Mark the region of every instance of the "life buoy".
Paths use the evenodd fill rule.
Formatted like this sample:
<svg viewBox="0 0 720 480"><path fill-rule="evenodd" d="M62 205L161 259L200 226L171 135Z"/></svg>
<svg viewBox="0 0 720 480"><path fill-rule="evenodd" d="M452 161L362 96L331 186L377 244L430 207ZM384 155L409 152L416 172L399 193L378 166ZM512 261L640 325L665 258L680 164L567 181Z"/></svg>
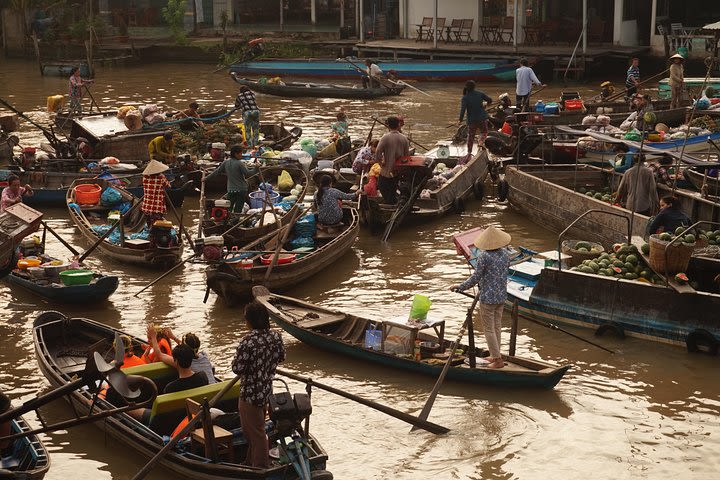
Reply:
<svg viewBox="0 0 720 480"><path fill-rule="evenodd" d="M704 352L714 356L717 355L719 346L717 339L709 332L703 329L696 329L687 336L686 340L686 344L688 352L693 353Z"/></svg>
<svg viewBox="0 0 720 480"><path fill-rule="evenodd" d="M602 336L606 333L609 332L621 339L624 339L626 335L625 334L624 329L620 326L613 324L602 324L595 332L595 336Z"/></svg>
<svg viewBox="0 0 720 480"><path fill-rule="evenodd" d="M478 178L474 183L473 186L473 191L474 197L478 200L482 200L484 197L484 185L482 179Z"/></svg>
<svg viewBox="0 0 720 480"><path fill-rule="evenodd" d="M507 181L505 180L501 180L498 184L498 186L497 197L500 202L503 202L507 200L509 191L509 185Z"/></svg>
<svg viewBox="0 0 720 480"><path fill-rule="evenodd" d="M453 202L453 210L454 212L459 214L465 211L464 201L463 201L462 197L456 197Z"/></svg>

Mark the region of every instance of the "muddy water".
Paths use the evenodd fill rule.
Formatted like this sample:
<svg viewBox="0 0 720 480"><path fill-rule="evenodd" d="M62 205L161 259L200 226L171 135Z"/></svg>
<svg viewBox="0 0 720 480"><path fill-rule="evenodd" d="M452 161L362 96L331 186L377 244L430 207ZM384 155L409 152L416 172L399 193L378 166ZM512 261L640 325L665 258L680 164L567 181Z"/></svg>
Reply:
<svg viewBox="0 0 720 480"><path fill-rule="evenodd" d="M315 391L312 430L329 452L329 467L338 479L433 478L443 479L578 478L712 478L718 471L720 391L717 380L717 359L688 355L681 349L635 340L599 340L617 353L609 354L561 334L521 321L518 353L555 362L572 363L574 367L553 391L520 391L446 383L429 418L452 429L449 435L438 437L423 433L409 433L407 424L321 391ZM545 251L554 247L555 235L532 223L502 204L472 202L465 213L397 232L385 246L364 230L352 251L330 269L294 288L290 295L382 317L407 313L414 292L431 296L435 313L446 319L452 337L463 320L468 301L447 291L469 273L455 252L450 237L455 232L482 224L503 225L518 244ZM99 258L90 261L95 268L121 276L121 287L106 304L84 308L71 308L44 303L25 292L0 283L0 387L20 402L48 386L36 366L30 330L33 318L42 310L58 309L69 315L83 315L142 336L146 321L165 324L181 332L196 331L222 376L229 376L233 349L245 331L240 311L225 307L213 294L205 305L203 265L190 264L137 297L133 295L157 274ZM460 85L417 84L432 94L431 98L410 90L400 98L371 102L324 99L294 101L259 96L264 118L301 126L308 135L325 134L338 107L344 106L350 117L353 136L366 136L372 114L404 113L408 130L420 144L430 145L453 132L445 127L457 119ZM92 93L101 106L109 107L131 102L153 102L176 109L197 98L206 107L231 103L237 89L225 75L211 74L207 66L159 65L99 71ZM344 389L417 415L433 385L432 379L367 365L312 349L287 336L287 368ZM99 430L89 426L44 436L54 463L46 479L80 478L129 479L143 463L131 449L103 436ZM48 120L43 111L46 95L66 92L66 79L40 78L32 62L5 62L0 72L0 94L39 121ZM74 231L63 209L46 211L47 221L75 246L88 247ZM70 414L63 403L44 409L48 419L58 420ZM191 198L184 206L185 218L197 218L197 202ZM21 137L28 145L39 140L37 133L24 126ZM484 88L494 98L514 85L502 84ZM61 245L50 239L49 250L60 257L68 256ZM545 101L558 96L563 86L550 87L542 94ZM171 478L158 470L151 478ZM587 91L586 85L571 88Z"/></svg>

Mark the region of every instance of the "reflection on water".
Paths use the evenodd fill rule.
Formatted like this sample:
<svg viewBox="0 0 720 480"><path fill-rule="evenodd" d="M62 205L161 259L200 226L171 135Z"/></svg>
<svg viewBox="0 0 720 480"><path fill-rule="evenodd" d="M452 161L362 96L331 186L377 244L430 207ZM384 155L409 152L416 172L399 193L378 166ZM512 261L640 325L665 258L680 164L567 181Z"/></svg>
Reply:
<svg viewBox="0 0 720 480"><path fill-rule="evenodd" d="M684 350L636 340L601 339L602 344L616 351L613 355L548 329L521 321L517 353L574 366L553 391L509 390L447 382L436 401L429 419L453 429L449 435L438 437L420 432L409 433L409 425L318 389L313 392L314 412L310 428L329 452L330 468L338 479L432 478L457 479L580 477L589 474L594 478L667 478L712 477L718 469L720 390L717 381L717 359L685 354ZM434 314L447 320L449 337L456 336L470 301L447 290L470 273L452 245L452 233L484 224L502 225L513 237L514 243L538 250L555 249L557 236L530 222L504 204L468 202L465 213L399 230L386 245L363 230L353 250L324 272L296 286L289 294L373 317L405 315L415 292L431 296ZM133 296L159 272L121 265L98 256L88 261L95 268L121 277L121 286L105 305L68 307L46 304L26 292L0 284L0 387L18 401L27 400L47 386L36 365L30 327L38 311L53 308L75 316L86 316L142 336L147 321L197 333L222 376L229 376L234 347L246 330L240 310L228 308L212 294L206 304L203 265L189 263L137 297ZM372 122L371 115L404 114L407 130L419 144L429 145L452 134L462 85L419 83L419 87L432 93L431 99L411 90L399 97L373 102L321 99L289 100L259 95L264 118L301 126L307 136L327 135L337 109L344 106L350 118L352 136L363 138ZM225 75L210 73L210 66L160 65L100 70L92 90L96 100L106 109L127 103L153 102L166 109L178 109L195 99L208 109L232 103L238 87ZM288 353L287 368L407 412L418 414L435 380L363 363L310 348L287 336ZM143 462L135 453L89 426L44 436L54 458L48 480L68 478L129 479ZM66 91L66 79L37 76L35 63L9 61L0 72L0 94L38 121L46 121L45 96ZM75 232L63 209L46 210L50 225L79 249L90 246ZM49 419L59 420L71 414L63 403L42 410ZM23 121L22 144L34 145L43 138ZM511 83L481 86L492 98L515 87ZM198 219L198 202L191 198L183 208L185 218ZM69 255L63 246L49 238L49 253L64 258ZM541 94L546 103L563 89L550 87ZM571 87L589 95L587 85ZM151 478L170 478L158 470ZM296 392L304 387L293 382Z"/></svg>

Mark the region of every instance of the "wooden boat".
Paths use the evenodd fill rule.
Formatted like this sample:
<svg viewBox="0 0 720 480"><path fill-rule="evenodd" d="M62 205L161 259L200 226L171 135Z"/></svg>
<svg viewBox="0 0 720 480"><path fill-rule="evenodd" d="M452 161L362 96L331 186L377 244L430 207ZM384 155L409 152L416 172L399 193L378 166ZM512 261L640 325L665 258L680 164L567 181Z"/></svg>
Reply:
<svg viewBox="0 0 720 480"><path fill-rule="evenodd" d="M120 279L116 276L108 276L96 273L91 283L87 285L64 286L60 280L40 279L33 278L24 271L14 269L5 279L8 283L19 286L53 302L81 304L87 304L101 302L107 299L117 289Z"/></svg>
<svg viewBox="0 0 720 480"><path fill-rule="evenodd" d="M287 82L280 84L261 83L257 81L244 78L239 78L234 75L232 77L238 84L246 86L252 90L259 93L277 96L294 98L303 97L332 98L355 99L366 99L364 100L400 95L406 87L405 85L399 85L392 87L366 88L359 88L351 86L342 85L295 82Z"/></svg>
<svg viewBox="0 0 720 480"><path fill-rule="evenodd" d="M4 455L0 461L0 479L7 480L42 480L50 467L50 458L47 450L37 435L28 435L15 440L12 446L12 453L6 457ZM10 421L10 434L16 434L32 431L31 428L22 417L18 417Z"/></svg>
<svg viewBox="0 0 720 480"><path fill-rule="evenodd" d="M0 213L0 279L9 274L16 264L16 248L24 238L38 229L42 220L43 214L21 203L10 206Z"/></svg>
<svg viewBox="0 0 720 480"><path fill-rule="evenodd" d="M36 318L33 325L33 335L36 355L40 369L52 387L61 387L71 382L76 374L84 370L88 351L98 351L110 362L113 355L112 343L116 332L125 334L103 324L85 318L68 318L57 312L45 312ZM174 428L186 415L186 399L191 398L199 402L211 398L227 385L227 381L189 390L156 396L152 409L153 413L147 426L125 413L111 416L95 424L114 440L133 449L142 457L152 457L166 444L163 435L170 435ZM205 456L204 450L192 446L189 441L183 441L164 456L160 464L177 478L194 480L267 479L299 479L291 463L273 460L269 469L254 469L238 463L245 458L247 443L237 424L233 421L227 426L233 435L231 451L216 462ZM115 408L112 391L103 399L95 400L93 391L78 389L66 396L72 407L80 415L87 414L90 409L101 412ZM154 380L160 392L167 383L177 377L176 370L159 362L123 369L127 375L139 375ZM323 472L328 456L315 438L293 429L290 433L305 440L308 451L309 466L316 478L333 478L329 472ZM236 384L221 400L217 406L225 412L236 412L240 385ZM130 336L138 352L148 344L141 339ZM269 433L271 445L280 439L275 429Z"/></svg>
<svg viewBox="0 0 720 480"><path fill-rule="evenodd" d="M232 113L225 108L213 111L199 114L197 118L193 118L175 119L169 116L167 121L152 125L146 125L143 129L161 130L175 126L179 126L184 129L191 129L196 128L199 123L206 123L210 124L215 123L227 117ZM62 111L55 114L54 123L59 130L65 130L70 129L73 119L80 118L86 119L94 117L101 118L117 115L117 110L107 110L84 114L79 116L69 111Z"/></svg>
<svg viewBox="0 0 720 480"><path fill-rule="evenodd" d="M225 239L225 244L229 246L241 246L253 241L277 229L277 221L282 225L286 225L294 215L307 191L308 183L308 177L304 170L297 165L289 165L284 167L276 166L261 167L262 179L273 185L273 191L280 194L279 201L290 195L290 191L280 191L277 186L277 179L283 170L288 172L292 177L295 185L301 185L304 189L295 202L281 213L277 211L277 220L272 214L272 210L269 205L248 210L245 214L231 213L229 209L212 199L205 199L203 223L203 233L207 236L222 235ZM252 194L261 182L261 177L256 175L249 183ZM241 225L237 226L239 220Z"/></svg>
<svg viewBox="0 0 720 480"><path fill-rule="evenodd" d="M206 273L208 287L230 304L236 304L250 297L253 285L262 284L274 290L285 290L320 272L349 252L358 237L359 226L358 211L354 208L345 207L343 225L335 227L331 232L318 230L314 237L315 249L308 253L284 253L279 256L278 264L272 269L270 276L266 276L273 253L250 252L230 257L218 264L207 268ZM253 261L252 267L243 266L244 261Z"/></svg>
<svg viewBox="0 0 720 480"><path fill-rule="evenodd" d="M415 339L439 344L441 352L450 347L452 342L444 339L444 321L418 326L408 325L406 317L395 319L373 320L288 297L269 293L261 294L257 288L255 298L267 307L273 320L288 333L305 343L324 350L352 357L358 360L427 375L437 378L446 362L439 358L428 358L418 361L412 356ZM570 366L559 366L522 357L503 355L507 367L500 369L485 368L478 348L473 351L463 345L463 356L476 355L477 368L471 368L459 357L458 362L448 370L447 379L473 384L509 387L551 389L560 381ZM364 341L367 330L380 333L379 350L374 350ZM408 342L393 346L396 354L390 352L388 336L409 338ZM435 336L422 332L432 328L436 332Z"/></svg>
<svg viewBox="0 0 720 480"><path fill-rule="evenodd" d="M720 91L720 78L714 77L707 78L701 77L685 77L683 81L685 91L692 93L694 97L699 97L702 89L712 86L716 91ZM664 78L658 82L658 96L662 99L670 99L672 95L671 88L669 84L669 78Z"/></svg>
<svg viewBox="0 0 720 480"><path fill-rule="evenodd" d="M578 111L563 111L556 115L542 114L542 119L538 123L542 125L577 125L581 124L583 118L588 115L595 115L594 110L588 108L588 112ZM681 125L685 122L688 110L686 107L681 107L672 109L654 110L658 123L664 123L670 127L676 127ZM619 112L607 113L603 114L610 117L610 123L615 126L620 126L627 118L631 112L629 108Z"/></svg>
<svg viewBox="0 0 720 480"><path fill-rule="evenodd" d="M577 165L527 165L518 167L511 165L505 166L505 179L508 185L508 199L512 206L536 223L559 233L588 210L598 210L615 214L598 217L591 215L579 221L569 233L577 238L600 243L607 247L617 242L627 241L630 211L626 209L592 197L580 192L581 189L601 191L608 186L612 191L616 191L622 176L611 170L581 164ZM720 222L720 204L701 198L698 193L679 189L674 192L664 185L658 185L658 192L660 196L673 193L679 200L680 208L694 221ZM631 235L644 237L649 217L635 213Z"/></svg>
<svg viewBox="0 0 720 480"><path fill-rule="evenodd" d="M140 209L140 200L128 192L120 188L115 184L103 179L84 179L75 181L68 190L66 200L68 211L71 219L83 237L92 244L99 241L98 250L109 257L120 262L141 265L139 266L168 268L180 261L183 249L182 236L178 230L174 235L170 229L165 227L157 228L153 226L147 238L127 239L126 234L141 234L146 227L146 220ZM102 235L93 229L93 225L107 225L107 214L111 209L98 205L90 206L78 205L75 200L75 187L87 184L100 186L103 192L110 187L114 188L120 192L124 200L130 203L130 210L123 216L117 231L119 244L112 243L109 239L112 235L100 241Z"/></svg>
<svg viewBox="0 0 720 480"><path fill-rule="evenodd" d="M90 76L90 70L88 64L82 61L56 61L52 62L41 62L41 74L44 76L52 76L69 77L74 67L79 67L80 69L81 76L86 78Z"/></svg>
<svg viewBox="0 0 720 480"><path fill-rule="evenodd" d="M690 182L698 191L702 191L705 185L704 189L708 195L715 197L720 197L720 180L718 177L706 176L704 172L705 169L697 170L694 168L688 168L683 171L684 178Z"/></svg>
<svg viewBox="0 0 720 480"><path fill-rule="evenodd" d="M483 81L505 81L514 80L517 64L502 60L472 61L459 62L455 61L389 60L381 60L375 63L386 73L393 69L399 78L405 79L439 81L464 81L468 80ZM247 76L257 76L280 77L286 76L299 77L347 78L358 78L358 73L355 66L347 62L340 62L332 60L298 59L263 59L255 61L236 63L230 66L231 72Z"/></svg>

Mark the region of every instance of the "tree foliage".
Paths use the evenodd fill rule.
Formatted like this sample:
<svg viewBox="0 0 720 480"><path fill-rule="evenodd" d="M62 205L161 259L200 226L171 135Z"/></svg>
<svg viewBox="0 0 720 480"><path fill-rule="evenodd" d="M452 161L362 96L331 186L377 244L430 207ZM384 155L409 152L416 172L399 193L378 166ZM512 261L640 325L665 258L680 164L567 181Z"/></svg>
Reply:
<svg viewBox="0 0 720 480"><path fill-rule="evenodd" d="M187 38L184 26L184 20L186 8L186 0L168 0L166 7L162 7L162 15L169 27L176 42L181 45L187 43Z"/></svg>

